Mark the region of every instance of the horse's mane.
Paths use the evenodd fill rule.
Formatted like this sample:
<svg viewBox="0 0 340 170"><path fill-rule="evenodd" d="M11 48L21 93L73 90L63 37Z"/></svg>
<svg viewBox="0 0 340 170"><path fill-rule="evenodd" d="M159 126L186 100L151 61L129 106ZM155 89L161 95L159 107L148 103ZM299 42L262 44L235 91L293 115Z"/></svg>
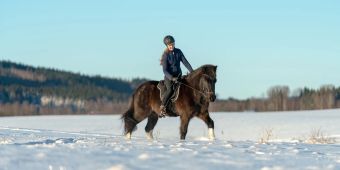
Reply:
<svg viewBox="0 0 340 170"><path fill-rule="evenodd" d="M217 66L208 64L207 64L205 65L204 65L196 69L187 76L188 79L193 79L199 77L203 74L206 74L210 76L215 78L216 76L216 70Z"/></svg>

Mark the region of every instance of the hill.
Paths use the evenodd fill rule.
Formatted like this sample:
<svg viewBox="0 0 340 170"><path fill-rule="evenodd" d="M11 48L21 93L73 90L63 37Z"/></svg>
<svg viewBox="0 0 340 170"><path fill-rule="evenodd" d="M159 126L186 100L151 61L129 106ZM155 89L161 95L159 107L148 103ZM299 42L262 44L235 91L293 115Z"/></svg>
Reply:
<svg viewBox="0 0 340 170"><path fill-rule="evenodd" d="M111 113L120 111L126 104L132 92L138 85L147 80L139 78L131 80L126 80L115 78L110 78L98 76L91 76L48 68L30 66L7 61L0 61L0 115L12 115L41 114L85 114L83 113L104 114Z"/></svg>

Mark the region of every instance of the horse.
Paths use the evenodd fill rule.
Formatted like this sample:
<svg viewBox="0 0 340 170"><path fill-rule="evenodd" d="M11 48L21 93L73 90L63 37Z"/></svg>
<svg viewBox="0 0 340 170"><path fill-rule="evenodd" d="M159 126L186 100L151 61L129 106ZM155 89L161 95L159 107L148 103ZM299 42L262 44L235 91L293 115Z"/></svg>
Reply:
<svg viewBox="0 0 340 170"><path fill-rule="evenodd" d="M189 74L183 77L179 83L180 84L179 95L176 101L172 104L175 111L168 112L168 116L175 117L180 117L180 139L185 140L189 123L192 118L196 117L204 121L208 127L208 138L212 140L215 139L214 128L214 122L209 115L209 103L215 101L216 97L215 91L216 75L217 66L211 65L203 65ZM130 102L128 110L122 114L121 118L124 124L124 134L127 139L131 139L131 135L136 127L136 125L145 119L148 118L145 128L146 135L148 139L153 139L153 135L152 133L154 128L157 123L159 117L161 101L160 96L160 91L157 87L159 81L147 81L140 85L133 93Z"/></svg>

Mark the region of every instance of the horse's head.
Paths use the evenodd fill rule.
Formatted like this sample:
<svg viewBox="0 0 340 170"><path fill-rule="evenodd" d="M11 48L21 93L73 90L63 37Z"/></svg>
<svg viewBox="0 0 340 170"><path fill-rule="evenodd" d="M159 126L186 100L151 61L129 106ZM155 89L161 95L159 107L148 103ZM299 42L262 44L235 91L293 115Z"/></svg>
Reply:
<svg viewBox="0 0 340 170"><path fill-rule="evenodd" d="M215 87L216 81L217 83L216 74L217 66L209 65L204 65L206 66L202 66L202 75L200 79L199 85L203 92L210 101L213 102L216 100Z"/></svg>
<svg viewBox="0 0 340 170"><path fill-rule="evenodd" d="M216 78L216 74L217 66L211 65L204 65L202 66L189 75L190 78L191 76L191 80L197 80L192 82L195 82L196 88L198 88L204 95L209 101L214 102L216 99L215 89L215 85L217 80Z"/></svg>
<svg viewBox="0 0 340 170"><path fill-rule="evenodd" d="M202 91L208 99L212 102L214 102L216 99L215 88L215 84L217 80L215 77L210 76L206 74L203 74L201 78L200 79L199 86L201 87Z"/></svg>

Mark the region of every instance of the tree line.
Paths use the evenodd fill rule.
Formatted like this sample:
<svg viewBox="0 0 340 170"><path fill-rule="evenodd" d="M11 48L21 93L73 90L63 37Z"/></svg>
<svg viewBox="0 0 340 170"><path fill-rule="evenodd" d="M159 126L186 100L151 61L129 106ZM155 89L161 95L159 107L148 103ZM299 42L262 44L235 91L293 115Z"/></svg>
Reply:
<svg viewBox="0 0 340 170"><path fill-rule="evenodd" d="M333 85L324 85L318 89L306 88L298 89L293 92L291 92L288 86L274 86L268 89L267 93L267 97L263 98L251 98L244 100L240 100L232 98L225 100L220 100L214 103L212 103L211 108L212 111L251 111L259 112L268 111L282 111L305 110L328 109L336 108L340 108L340 87L336 87Z"/></svg>
<svg viewBox="0 0 340 170"><path fill-rule="evenodd" d="M132 93L141 83L147 81L147 79L139 78L127 80L97 76L91 76L54 69L29 66L8 61L0 61L0 116L27 115L73 114L119 114L124 112L127 108ZM252 98L241 100L230 98L225 100L219 99L210 105L210 111L219 112L235 112L252 111L256 112L271 111L283 111L323 109L340 108L340 88L333 85L324 85L317 89L306 88L291 91L288 86L273 86L267 90L267 97L257 98Z"/></svg>

